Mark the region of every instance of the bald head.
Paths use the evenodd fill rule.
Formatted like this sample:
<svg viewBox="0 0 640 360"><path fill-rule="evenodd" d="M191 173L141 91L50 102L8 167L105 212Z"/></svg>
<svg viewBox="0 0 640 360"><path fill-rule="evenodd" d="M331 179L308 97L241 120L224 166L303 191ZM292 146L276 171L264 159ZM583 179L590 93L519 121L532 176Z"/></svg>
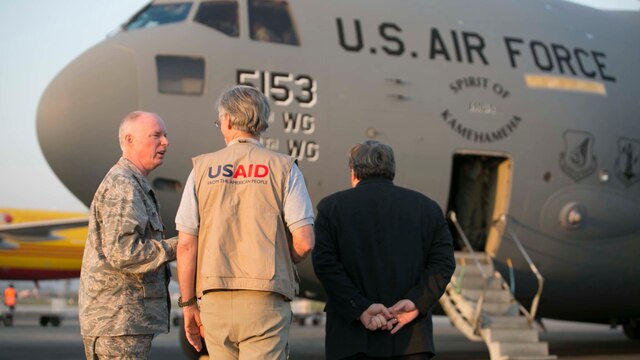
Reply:
<svg viewBox="0 0 640 360"><path fill-rule="evenodd" d="M121 120L119 128L119 135L118 133L120 148L124 153L125 147L125 140L124 138L126 134L130 134L133 128L133 126L140 118L145 117L151 117L162 120L157 114L148 112L140 111L133 111Z"/></svg>
<svg viewBox="0 0 640 360"><path fill-rule="evenodd" d="M122 156L130 161L146 176L154 169L162 164L166 150L169 144L165 123L158 115L153 113L140 111L134 111L126 116L121 122L119 129L119 141L122 152Z"/></svg>

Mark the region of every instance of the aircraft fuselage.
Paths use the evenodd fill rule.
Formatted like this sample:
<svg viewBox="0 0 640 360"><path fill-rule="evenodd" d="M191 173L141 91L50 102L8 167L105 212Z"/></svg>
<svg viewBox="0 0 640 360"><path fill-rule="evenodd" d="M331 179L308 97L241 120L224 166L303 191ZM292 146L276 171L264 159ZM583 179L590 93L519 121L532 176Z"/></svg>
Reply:
<svg viewBox="0 0 640 360"><path fill-rule="evenodd" d="M372 138L392 145L396 155L396 184L422 192L437 201L444 210L452 208L451 193L456 186L454 157L499 158L509 163L501 168L499 191L490 192L490 202L511 218L510 225L546 279L539 316L585 321L638 318L639 268L635 263L640 251L640 183L640 139L638 95L640 80L637 70L638 46L637 14L605 13L562 2L547 5L534 1L436 2L410 1L395 3L368 0L341 2L290 1L290 10L299 41L298 45L252 40L246 2L239 1L238 36L232 36L192 21L198 2L184 21L155 27L123 31L89 49L59 74L43 96L38 114L38 134L43 151L54 172L88 206L99 183L120 154L116 134L120 119L134 108L156 112L166 121L171 142L165 163L149 176L158 189L163 219L174 235L173 220L193 156L222 148L225 141L214 126L217 96L231 84L247 84L261 89L272 103L271 125L261 140L268 148L297 157L314 203L333 192L350 187L346 151L356 143ZM489 244L499 264L512 257L518 279L517 298L532 299L536 287L524 258L508 240L495 239ZM304 295L314 298L324 297L308 260L301 267ZM178 85L170 82L163 89L162 71L186 64Z"/></svg>

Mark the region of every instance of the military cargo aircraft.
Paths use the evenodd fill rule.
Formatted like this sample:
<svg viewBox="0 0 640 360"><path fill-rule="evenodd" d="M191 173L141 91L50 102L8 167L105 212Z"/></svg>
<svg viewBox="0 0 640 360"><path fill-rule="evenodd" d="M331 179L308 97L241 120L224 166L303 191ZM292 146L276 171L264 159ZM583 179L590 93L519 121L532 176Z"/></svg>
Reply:
<svg viewBox="0 0 640 360"><path fill-rule="evenodd" d="M118 157L117 129L120 119L135 108L156 112L167 121L171 143L166 163L150 175L162 205L162 215L170 230L193 156L224 147L224 141L213 125L216 118L215 102L222 90L237 83L258 87L271 101L270 127L261 140L266 147L297 158L314 202L350 185L345 153L354 144L370 138L391 144L397 156L396 184L420 191L436 200L448 214L457 240L459 266L444 310L462 331L472 329L468 336L491 340L479 330L500 319L488 315L510 315L517 298L516 312L527 317L622 324L629 338L640 338L640 295L638 257L640 253L640 108L639 13L600 10L560 0L408 1L157 0L140 10L115 33L74 60L55 79L42 96L37 117L38 138L46 158L55 173L76 196L88 205L101 179ZM302 296L324 300L324 292L307 261L301 265ZM471 275L480 279L480 295L471 288ZM505 296L509 311L492 303ZM502 276L495 290L487 279Z"/></svg>

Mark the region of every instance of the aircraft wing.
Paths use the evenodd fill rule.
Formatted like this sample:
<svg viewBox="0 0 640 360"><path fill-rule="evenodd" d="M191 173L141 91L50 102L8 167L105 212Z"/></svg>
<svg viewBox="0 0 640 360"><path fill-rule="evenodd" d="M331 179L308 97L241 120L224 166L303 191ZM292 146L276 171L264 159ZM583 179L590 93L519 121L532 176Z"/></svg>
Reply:
<svg viewBox="0 0 640 360"><path fill-rule="evenodd" d="M88 226L88 216L81 218L73 218L18 223L14 224L4 224L0 225L0 249L8 249L17 248L18 246L14 244L5 242L3 236L10 236L18 240L23 241L37 242L42 241L53 241L61 239L61 237L54 235L52 231L72 228Z"/></svg>

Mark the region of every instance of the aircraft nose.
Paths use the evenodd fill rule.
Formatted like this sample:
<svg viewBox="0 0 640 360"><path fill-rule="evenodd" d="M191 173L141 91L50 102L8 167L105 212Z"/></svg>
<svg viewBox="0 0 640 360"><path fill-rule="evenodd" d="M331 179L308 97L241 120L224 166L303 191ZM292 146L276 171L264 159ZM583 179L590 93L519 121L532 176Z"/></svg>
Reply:
<svg viewBox="0 0 640 360"><path fill-rule="evenodd" d="M105 42L97 45L80 56L64 69L49 85L42 96L37 113L37 132L40 145L46 160L60 180L82 201L88 205L103 176L118 158L121 153L118 142L118 127L122 118L139 107L137 72L133 53L128 49ZM91 168L105 171L86 171Z"/></svg>

